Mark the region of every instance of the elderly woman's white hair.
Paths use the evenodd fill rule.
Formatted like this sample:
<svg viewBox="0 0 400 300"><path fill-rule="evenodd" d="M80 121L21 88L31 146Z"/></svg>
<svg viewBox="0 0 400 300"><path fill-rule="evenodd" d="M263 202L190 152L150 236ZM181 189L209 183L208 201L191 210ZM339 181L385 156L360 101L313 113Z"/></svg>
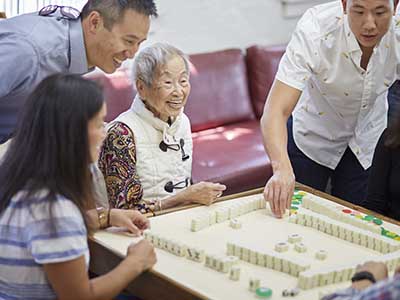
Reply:
<svg viewBox="0 0 400 300"><path fill-rule="evenodd" d="M135 57L133 64L133 73L132 73L134 81L138 80L142 80L148 87L152 86L153 82L154 76L157 70L168 62L172 58L177 56L182 58L184 62L186 70L189 76L189 59L182 51L171 45L166 43L156 43L147 47L140 51Z"/></svg>

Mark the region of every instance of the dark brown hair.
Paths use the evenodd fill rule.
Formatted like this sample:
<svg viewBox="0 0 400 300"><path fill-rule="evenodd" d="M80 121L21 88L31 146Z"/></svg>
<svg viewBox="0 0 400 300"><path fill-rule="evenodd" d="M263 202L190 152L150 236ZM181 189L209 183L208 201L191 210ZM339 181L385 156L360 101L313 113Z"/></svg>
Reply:
<svg viewBox="0 0 400 300"><path fill-rule="evenodd" d="M81 15L82 19L86 18L92 11L97 11L103 18L105 27L110 31L114 24L122 20L123 17L126 10L130 9L134 10L139 13L147 16L151 16L158 17L157 10L155 4L153 0L89 0L85 5L82 10Z"/></svg>
<svg viewBox="0 0 400 300"><path fill-rule="evenodd" d="M82 211L94 206L93 193L93 186L89 168L91 161L88 137L88 123L101 109L104 102L101 89L96 84L77 75L58 74L50 76L42 81L28 98L26 102L16 130L16 134L0 164L0 215L6 209L14 195L22 190L28 191L27 198L29 202L29 196L44 189L48 192L46 198L53 199L59 194L71 200Z"/></svg>

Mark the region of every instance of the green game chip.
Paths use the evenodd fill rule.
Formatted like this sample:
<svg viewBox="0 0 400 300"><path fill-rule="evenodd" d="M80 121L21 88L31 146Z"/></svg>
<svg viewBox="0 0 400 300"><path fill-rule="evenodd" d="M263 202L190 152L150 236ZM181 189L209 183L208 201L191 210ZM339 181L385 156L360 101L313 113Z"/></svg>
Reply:
<svg viewBox="0 0 400 300"><path fill-rule="evenodd" d="M387 232L385 236L389 237L390 238L395 238L396 236L396 234L392 232Z"/></svg>
<svg viewBox="0 0 400 300"><path fill-rule="evenodd" d="M298 207L293 205L292 204L291 209L296 210L298 210Z"/></svg>
<svg viewBox="0 0 400 300"><path fill-rule="evenodd" d="M295 197L293 198L301 200L303 197L302 195L297 195L299 194L293 196Z"/></svg>
<svg viewBox="0 0 400 300"><path fill-rule="evenodd" d="M298 202L300 201L294 200L292 201L292 205L299 205L302 203Z"/></svg>
<svg viewBox="0 0 400 300"><path fill-rule="evenodd" d="M365 215L363 219L367 221L372 221L375 217L371 215L367 215L366 217Z"/></svg>
<svg viewBox="0 0 400 300"><path fill-rule="evenodd" d="M264 299L268 298L272 296L272 290L269 288L265 287L261 287L256 289L256 295L260 298Z"/></svg>
<svg viewBox="0 0 400 300"><path fill-rule="evenodd" d="M381 219L377 218L373 219L373 222L378 225L382 225L383 221Z"/></svg>

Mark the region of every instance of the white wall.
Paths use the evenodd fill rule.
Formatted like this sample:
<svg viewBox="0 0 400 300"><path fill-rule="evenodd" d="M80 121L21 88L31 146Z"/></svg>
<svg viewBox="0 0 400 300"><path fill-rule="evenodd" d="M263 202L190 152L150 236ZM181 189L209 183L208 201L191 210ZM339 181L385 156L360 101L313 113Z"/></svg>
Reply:
<svg viewBox="0 0 400 300"><path fill-rule="evenodd" d="M231 48L245 48L254 44L262 44L269 45L287 43L295 26L299 16L307 8L327 0L155 0L159 11L159 18L153 20L148 42L166 41L180 48L189 54ZM0 0L0 11L5 11L9 17L23 13L35 11L48 4L70 5L80 9L87 0ZM289 14L293 18L286 18Z"/></svg>
<svg viewBox="0 0 400 300"><path fill-rule="evenodd" d="M296 24L298 18L285 18L283 14L288 12L283 9L282 0L156 0L159 12L159 18L153 21L149 38L149 42L160 41L166 41L180 48L187 53L196 53L229 48L245 48L254 44L262 44L269 45L287 43ZM296 9L301 13L304 9L324 0L300 1L304 4L289 4L286 8ZM288 0L294 3L299 0Z"/></svg>

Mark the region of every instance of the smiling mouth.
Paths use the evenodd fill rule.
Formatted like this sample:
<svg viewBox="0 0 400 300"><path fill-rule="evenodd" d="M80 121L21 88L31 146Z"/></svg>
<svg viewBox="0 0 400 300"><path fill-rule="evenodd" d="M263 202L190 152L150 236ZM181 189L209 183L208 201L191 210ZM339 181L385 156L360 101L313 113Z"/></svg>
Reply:
<svg viewBox="0 0 400 300"><path fill-rule="evenodd" d="M117 68L120 67L123 61L124 60L120 60L114 57L113 60L114 64Z"/></svg>
<svg viewBox="0 0 400 300"><path fill-rule="evenodd" d="M173 101L169 101L166 103L169 103L167 104L173 108L177 109L182 107L183 106L183 102L181 101L176 101L178 102Z"/></svg>
<svg viewBox="0 0 400 300"><path fill-rule="evenodd" d="M377 37L377 35L362 35L362 37L369 40L373 39Z"/></svg>

